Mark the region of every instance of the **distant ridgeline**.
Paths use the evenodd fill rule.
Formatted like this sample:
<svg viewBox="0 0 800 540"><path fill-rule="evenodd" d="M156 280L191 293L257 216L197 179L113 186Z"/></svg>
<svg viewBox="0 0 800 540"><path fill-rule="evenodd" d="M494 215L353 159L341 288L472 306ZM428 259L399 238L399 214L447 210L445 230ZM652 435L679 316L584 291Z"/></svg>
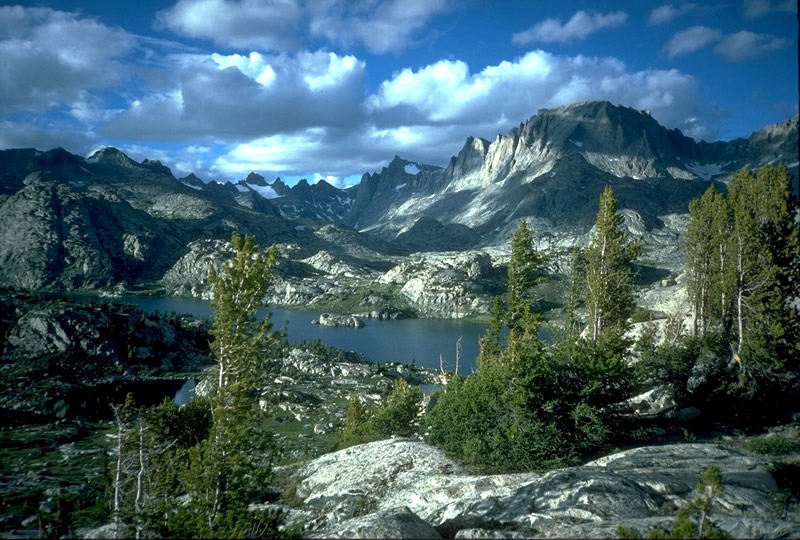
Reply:
<svg viewBox="0 0 800 540"><path fill-rule="evenodd" d="M529 219L536 239L584 236L597 209L597 200L605 185L612 185L621 209L645 232L663 228L663 216L687 213L689 200L699 197L711 181L723 185L736 170L783 162L788 165L797 191L798 117L766 127L747 138L715 143L699 142L662 126L647 113L605 102L585 102L543 111L493 141L470 137L445 168L407 161L397 156L379 172L364 175L358 185L342 190L324 182L301 182L291 188L279 179L271 183L254 173L237 183L206 183L192 174L179 179L157 160L137 162L118 150L108 147L85 159L62 150L13 149L0 152L0 284L17 289L49 288L66 290L166 286L168 294L208 295L207 268L231 255L227 242L233 229L255 236L260 245L284 244L276 275L283 279L319 276L351 275L371 280L397 263L387 256L402 256L414 252L459 251L506 244L521 218ZM330 253L336 265L305 261L320 253Z"/></svg>

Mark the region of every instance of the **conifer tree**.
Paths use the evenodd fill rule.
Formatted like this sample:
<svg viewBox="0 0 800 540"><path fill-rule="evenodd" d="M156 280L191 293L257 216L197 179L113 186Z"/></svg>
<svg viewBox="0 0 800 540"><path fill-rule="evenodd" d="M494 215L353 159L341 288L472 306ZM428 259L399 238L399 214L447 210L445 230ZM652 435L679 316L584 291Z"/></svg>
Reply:
<svg viewBox="0 0 800 540"><path fill-rule="evenodd" d="M702 336L708 327L710 312L710 289L714 279L712 270L714 259L714 247L721 239L714 236L713 217L712 211L717 198L721 197L712 184L700 199L692 200L689 205L690 218L684 242L685 242L687 256L686 269L688 277L687 292L691 300L692 323L691 330L693 336Z"/></svg>
<svg viewBox="0 0 800 540"><path fill-rule="evenodd" d="M214 310L214 322L211 334L213 338L212 349L218 364L218 389L233 383L239 383L249 390L256 383L265 358L275 351L280 340L280 333L271 333L270 314L257 321L257 310L262 307L277 258L277 251L273 245L266 254L259 254L253 236L242 237L235 231L231 240L237 256L218 275L212 265L209 274L209 281L213 288L212 306Z"/></svg>
<svg viewBox="0 0 800 540"><path fill-rule="evenodd" d="M542 268L546 260L544 256L538 253L534 246L531 232L527 225L527 221L523 219L511 240L511 254L508 270L507 307L505 320L509 330L508 339L508 352L512 362L518 359L524 347L538 344L538 331L541 323L540 316L533 308L531 294L532 289L544 280L543 276L537 274Z"/></svg>
<svg viewBox="0 0 800 540"><path fill-rule="evenodd" d="M741 357L744 346L749 342L751 347L763 351L776 352L791 325L792 314L785 301L797 292L792 290L793 274L800 255L787 169L783 166L779 167L765 166L756 174L748 170L737 173L729 184L729 201L733 222L729 248L732 256L734 329L736 337L736 351ZM775 358L778 365L783 363Z"/></svg>
<svg viewBox="0 0 800 540"><path fill-rule="evenodd" d="M276 450L271 434L265 427L265 419L259 408L254 391L259 387L267 359L275 357L280 341L280 334L271 332L269 314L259 321L256 314L263 304L277 257L274 245L265 255L259 253L252 236L242 237L234 231L231 240L237 256L218 274L212 267L209 277L213 290L212 306L215 310L212 334L212 351L217 361L217 391L211 402L212 425L208 438L191 451L191 465L183 480L192 498L190 507L192 519L188 520L194 533L204 536L250 536L274 533L275 516L259 516L247 510L247 506L256 500L271 480L271 463Z"/></svg>
<svg viewBox="0 0 800 540"><path fill-rule="evenodd" d="M503 324L503 305L501 297L496 297L493 302L486 334L479 339L480 352L477 361L478 367L497 360L502 352L500 340Z"/></svg>
<svg viewBox="0 0 800 540"><path fill-rule="evenodd" d="M575 246L572 251L570 269L566 314L565 328L568 339L573 340L577 338L580 333L580 328L581 322L577 311L582 297L584 282L584 258L582 250Z"/></svg>
<svg viewBox="0 0 800 540"><path fill-rule="evenodd" d="M628 320L634 309L631 262L639 255L640 241L628 241L623 226L623 217L617 213L616 200L610 186L606 186L599 200L599 207L596 221L590 244L586 251L586 303L589 311L590 337L595 344L607 333L611 331L617 336L621 336L627 328Z"/></svg>

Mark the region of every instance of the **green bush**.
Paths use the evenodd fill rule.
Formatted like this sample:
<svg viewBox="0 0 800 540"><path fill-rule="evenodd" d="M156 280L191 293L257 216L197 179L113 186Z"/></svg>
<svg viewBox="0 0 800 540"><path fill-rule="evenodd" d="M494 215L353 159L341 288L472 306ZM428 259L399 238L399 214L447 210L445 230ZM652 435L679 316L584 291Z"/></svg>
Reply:
<svg viewBox="0 0 800 540"><path fill-rule="evenodd" d="M798 451L799 445L795 442L780 436L775 436L771 437L761 437L747 441L746 448L751 451L759 454L768 455L783 455Z"/></svg>
<svg viewBox="0 0 800 540"><path fill-rule="evenodd" d="M417 432L416 419L423 396L421 390L417 387L410 387L404 379L398 379L392 392L378 409L370 417L361 404L357 396L351 394L348 405L345 428L339 437L338 449L374 441L394 435L403 436L409 436Z"/></svg>

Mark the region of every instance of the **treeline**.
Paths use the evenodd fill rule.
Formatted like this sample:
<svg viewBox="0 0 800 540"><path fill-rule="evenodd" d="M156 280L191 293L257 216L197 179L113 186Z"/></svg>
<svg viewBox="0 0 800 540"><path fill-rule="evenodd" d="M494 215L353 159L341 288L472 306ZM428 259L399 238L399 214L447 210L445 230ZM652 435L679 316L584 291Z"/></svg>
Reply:
<svg viewBox="0 0 800 540"><path fill-rule="evenodd" d="M619 443L641 436L643 425L617 413L616 405L638 391L668 384L679 408L695 407L705 420L746 427L774 418L792 406L779 396L797 394L800 345L797 308L799 255L797 209L791 195L786 167L763 167L759 172L741 171L730 182L727 196L712 188L690 207L690 221L686 237L688 290L692 311L691 329L683 328L681 313L672 315L659 345L655 323L647 326L636 344L627 334L635 306L631 267L641 248L638 242L627 239L611 188L603 191L589 247L574 251L564 334L549 345L538 339L541 316L534 311L536 286L543 278L544 258L532 248L531 234L524 221L513 237L507 295L495 303L486 336L482 340L477 372L468 376L452 374L427 420L427 440L465 462L485 471L540 471L575 463L613 441ZM508 328L505 343L500 340L503 327Z"/></svg>

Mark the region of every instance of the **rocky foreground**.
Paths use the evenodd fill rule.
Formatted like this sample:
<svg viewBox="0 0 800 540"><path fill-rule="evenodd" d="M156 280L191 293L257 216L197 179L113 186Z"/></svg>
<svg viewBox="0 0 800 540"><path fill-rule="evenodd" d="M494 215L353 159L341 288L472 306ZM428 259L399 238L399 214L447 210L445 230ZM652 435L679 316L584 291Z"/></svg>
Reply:
<svg viewBox="0 0 800 540"><path fill-rule="evenodd" d="M695 495L694 489L704 469L713 465L721 470L724 493L715 500L710 520L735 538L797 538L800 534L800 513L787 511L780 501L779 486L767 460L744 453L729 441L719 444L673 444L637 448L616 453L576 467L554 470L544 474L529 473L494 475L473 475L428 444L415 440L396 438L360 445L320 457L291 472L299 508L286 507L290 521L304 520L308 536L315 538L614 538L619 524L639 531L646 537L651 527L670 529L677 509L686 505Z"/></svg>

